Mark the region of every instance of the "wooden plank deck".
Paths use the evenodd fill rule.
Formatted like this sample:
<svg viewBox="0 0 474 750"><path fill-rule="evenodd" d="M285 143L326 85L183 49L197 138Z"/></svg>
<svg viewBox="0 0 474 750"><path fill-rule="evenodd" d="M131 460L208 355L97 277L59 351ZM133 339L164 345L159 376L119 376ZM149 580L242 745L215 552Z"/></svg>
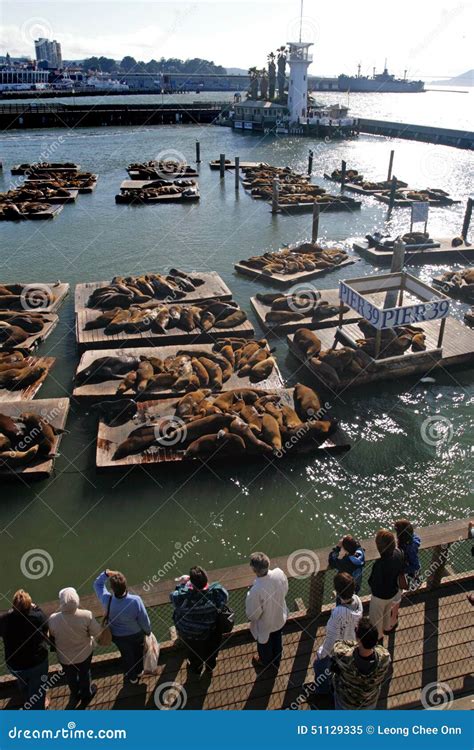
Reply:
<svg viewBox="0 0 474 750"><path fill-rule="evenodd" d="M84 352L79 363L76 373L90 365L95 359L106 356L121 356L126 355L139 358L141 356L154 356L163 359L169 356L175 356L178 351L192 352L197 350L213 352L213 344L201 344L197 347L192 345L157 347L122 348L114 350L94 350ZM73 391L73 396L77 398L100 399L120 397L117 393L117 387L120 380L115 379L98 383L82 385L76 385ZM142 400L149 400L153 398L165 398L184 396L184 391L174 391L169 386L145 391L138 395L133 390L122 394L122 397L133 397ZM283 380L277 363L270 377L256 384L258 388L275 390L283 387ZM239 377L235 372L223 385L222 390L230 390L236 388L254 387L248 377Z"/></svg>
<svg viewBox="0 0 474 750"><path fill-rule="evenodd" d="M451 239L440 239L435 241L439 243L438 247L421 248L413 249L407 246L405 253L405 264L418 264L444 262L456 263L465 262L467 258L474 258L474 246L468 246L464 245L457 247L451 247ZM390 265L392 260L393 252L389 249L368 248L368 243L365 239L361 238L353 242L353 249L369 260L377 264Z"/></svg>
<svg viewBox="0 0 474 750"><path fill-rule="evenodd" d="M24 287L23 291L25 307L22 306L21 301L17 308L10 308L2 305L0 308L0 317L3 312L11 312L54 313L61 305L69 292L70 284L57 281L55 282L15 282L20 284ZM7 284L13 282L0 282L0 287L3 283Z"/></svg>
<svg viewBox="0 0 474 750"><path fill-rule="evenodd" d="M141 190L145 188L149 188L159 186L163 183L162 179L153 181L147 180L125 180L121 182L120 189L121 191L128 190L137 191ZM186 182L191 182L193 186L198 186L198 180L194 179L181 178L186 180ZM180 185L180 181L175 179L172 183L178 186Z"/></svg>
<svg viewBox="0 0 474 750"><path fill-rule="evenodd" d="M166 334L161 334L150 331L130 333L124 332L107 336L102 329L84 330L84 325L90 320L94 319L100 315L100 311L84 310L76 314L76 336L78 344L81 349L88 348L116 348L122 345L145 346L164 346L176 344L193 344L211 342L219 338L224 338L228 336L243 337L253 337L254 329L251 323L247 320L235 327L227 329L215 327L206 332L196 329L192 332L188 332L175 328L168 329Z"/></svg>
<svg viewBox="0 0 474 750"><path fill-rule="evenodd" d="M162 644L157 675L142 677L139 686L124 689L117 655L96 656L93 663L93 678L99 689L88 710L120 709L158 709L155 700L170 682L184 698L182 709L189 710L309 709L302 685L314 679L312 665L318 648L322 641L328 614L327 610L316 621L298 612L291 616L285 628L283 657L278 672L268 669L257 674L250 661L256 652L255 643L246 629L239 630L225 640L212 677L197 678L187 673L185 653L178 643ZM468 602L465 593L474 583L472 578L452 582L432 591L421 590L405 598L400 609L399 628L385 642L393 660L393 676L383 685L378 708L399 709L421 708L422 689L431 683L447 683L455 700L473 693L471 640L474 611ZM0 708L18 709L19 705L13 678L7 677L0 680ZM68 707L69 690L61 680L49 692L52 709L60 710ZM319 708L332 708L330 699L320 699Z"/></svg>
<svg viewBox="0 0 474 750"><path fill-rule="evenodd" d="M186 293L182 300L176 301L176 304L183 302L201 301L214 299L223 300L229 300L233 297L230 289L217 272L206 272L190 271L189 275L198 277L204 280L204 284L195 288L192 292ZM78 312L88 309L88 301L91 294L95 289L109 285L112 281L100 281L78 284L75 286L75 311Z"/></svg>
<svg viewBox="0 0 474 750"><path fill-rule="evenodd" d="M139 454L130 455L118 460L111 460L118 445L126 439L131 431L142 425L153 423L159 425L160 421L167 422L169 417L174 416L177 398L156 401L140 402L135 419L117 427L109 427L103 421L99 421L97 441L96 464L98 469L127 469L144 464L148 467L173 462L189 464L197 462L201 459L190 459L184 460L184 450L178 445L170 444L169 448L153 448ZM325 442L319 445L307 445L303 447L295 443L291 451L282 450L282 458L289 452L293 455L302 451L321 454L321 455L348 450L350 446L348 439L339 427ZM293 389L278 389L273 392L280 397L280 401L294 408ZM213 460L223 462L231 460L235 465L236 459L228 456L220 458L216 456ZM246 454L239 459L246 462L260 457ZM261 384L257 383L252 387L263 391ZM211 459L207 459L205 463L209 463Z"/></svg>
<svg viewBox="0 0 474 750"><path fill-rule="evenodd" d="M27 411L40 415L57 429L64 429L67 419L70 403L68 398L58 398L54 399L41 399L26 401L3 401L0 405L0 413L13 417L19 417L21 413ZM49 477L53 470L55 458L40 459L17 469L11 470L0 466L0 474L3 478L14 479L20 477L24 480L37 480ZM56 435L51 453L56 453L60 443L62 435Z"/></svg>
<svg viewBox="0 0 474 750"><path fill-rule="evenodd" d="M362 202L351 199L345 202L341 202L337 200L331 201L315 201L319 204L320 213L331 212L346 212L356 210L361 210ZM277 211L288 214L307 212L312 212L315 200L307 202L295 203L277 203Z"/></svg>
<svg viewBox="0 0 474 750"><path fill-rule="evenodd" d="M359 260L352 255L346 261L334 266L326 268L285 275L284 274L270 273L254 268L247 266L240 262L234 264L235 270L239 273L261 281L266 281L280 287L285 288L301 282L307 281L326 274L330 272L347 266L355 263ZM333 247L337 246L334 242Z"/></svg>
<svg viewBox="0 0 474 750"><path fill-rule="evenodd" d="M254 169L258 167L266 167L270 166L267 163L263 162L241 161L239 165L240 169L245 170L250 169ZM220 160L216 159L209 162L209 166L211 170L220 170ZM235 169L235 161L225 162L225 169L230 170Z"/></svg>
<svg viewBox="0 0 474 750"><path fill-rule="evenodd" d="M395 198L394 207L405 208L410 208L414 203L422 201L428 203L430 207L441 207L448 208L456 204L460 204L462 200L451 199L453 198L439 199L439 200L430 198L416 199L411 199L404 197L406 198ZM374 193L375 199L388 205L390 202L390 189L382 193ZM402 189L402 192L412 192L412 190ZM414 189L413 192L418 192Z"/></svg>
<svg viewBox="0 0 474 750"><path fill-rule="evenodd" d="M28 366L38 366L45 369L44 373L36 381L25 387L17 390L11 390L5 387L0 387L0 402L25 401L33 399L39 390L56 362L56 358L52 357L39 357L29 356L25 358ZM12 364L11 368L14 369L16 365Z"/></svg>
<svg viewBox="0 0 474 750"><path fill-rule="evenodd" d="M117 194L114 201L118 204L129 205L153 205L163 203L186 203L200 201L200 192L196 192L190 195L176 194L153 196L147 196L146 198L142 198L137 194L128 195L124 193Z"/></svg>
<svg viewBox="0 0 474 750"><path fill-rule="evenodd" d="M440 321L425 322L421 324L426 336L427 351L415 353L408 351L398 357L392 357L381 360L372 360L371 366L360 373L341 380L341 390L381 380L389 380L418 373L426 373L441 368L474 363L474 332L452 317L447 317L442 348L437 349ZM334 344L335 336L338 335L338 347L350 343L344 339L344 332L353 339L364 337L356 324L346 324L342 330L343 342L339 338L338 328L319 329L317 334L322 344L322 349L330 349ZM287 340L290 351L305 365L310 373L321 383L315 370L299 348L294 344L294 334L289 334Z"/></svg>
<svg viewBox="0 0 474 750"><path fill-rule="evenodd" d="M51 207L40 212L25 214L23 214L21 218L14 218L6 217L0 214L0 221L16 221L31 220L35 221L40 220L46 220L56 218L63 209L63 205L51 205Z"/></svg>
<svg viewBox="0 0 474 750"><path fill-rule="evenodd" d="M171 181L191 177L198 177L199 173L196 168L192 167L189 165L180 165L180 167L176 173L169 173L164 170L161 172L156 171L154 175L150 175L146 177L141 176L143 170L135 170L127 169L127 172L131 180L150 180L165 179Z"/></svg>
<svg viewBox="0 0 474 750"><path fill-rule="evenodd" d="M307 316L300 320L290 321L279 323L265 322L265 315L271 310L271 306L262 302L255 297L251 297L250 302L260 325L267 333L276 332L291 332L303 327L313 329L326 328L338 325L339 318L339 314L314 322L311 316ZM321 290L321 299L328 302L331 306L335 306L339 307L340 302L338 289L331 289L329 290ZM343 316L343 324L351 322L355 322L361 318L351 307ZM302 288L299 291L304 293Z"/></svg>
<svg viewBox="0 0 474 750"><path fill-rule="evenodd" d="M59 321L59 317L55 314L46 313L42 316L45 322L42 331L33 334L21 343L9 348L18 349L28 351L35 349L50 335L57 325ZM0 351L3 351L7 348L0 344Z"/></svg>

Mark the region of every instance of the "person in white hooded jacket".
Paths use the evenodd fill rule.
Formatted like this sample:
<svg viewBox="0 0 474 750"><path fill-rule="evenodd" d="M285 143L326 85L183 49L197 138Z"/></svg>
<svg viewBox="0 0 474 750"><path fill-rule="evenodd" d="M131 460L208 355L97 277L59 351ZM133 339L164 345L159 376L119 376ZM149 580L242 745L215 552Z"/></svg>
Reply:
<svg viewBox="0 0 474 750"><path fill-rule="evenodd" d="M101 633L102 628L89 610L79 609L80 600L77 591L70 586L59 591L60 611L51 615L48 622L49 631L56 648L58 659L63 669L71 694L71 700L76 703L80 701L85 704L89 704L97 691L97 686L91 683L91 663L95 637Z"/></svg>
<svg viewBox="0 0 474 750"><path fill-rule="evenodd" d="M247 595L246 602L246 614L249 620L251 632L257 642L258 658L253 659L254 666L258 668L272 665L278 669L282 654L282 631L287 619L288 613L286 602L286 595L288 591L288 581L286 575L280 568L270 569L270 560L267 555L261 552L256 552L251 555L250 565L257 577Z"/></svg>
<svg viewBox="0 0 474 750"><path fill-rule="evenodd" d="M326 626L326 633L324 641L317 651L317 655L314 665L316 690L316 694L326 694L330 692L331 680L331 672L330 668L331 658L330 654L336 641L351 641L355 640L357 625L363 614L363 608L361 600L355 593L355 580L348 572L337 573L334 579L334 585L337 603L332 611Z"/></svg>

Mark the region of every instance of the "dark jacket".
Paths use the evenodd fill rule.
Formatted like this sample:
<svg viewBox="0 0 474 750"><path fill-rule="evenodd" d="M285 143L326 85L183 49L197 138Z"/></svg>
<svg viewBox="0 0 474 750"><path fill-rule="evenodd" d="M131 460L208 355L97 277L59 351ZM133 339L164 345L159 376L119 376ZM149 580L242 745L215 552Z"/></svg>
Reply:
<svg viewBox="0 0 474 750"><path fill-rule="evenodd" d="M353 555L345 555L341 558L339 558L341 547L335 546L331 551L328 558L328 563L329 567L338 571L348 573L354 578L355 584L355 593L358 593L361 588L363 568L365 564L365 550L361 547L358 548Z"/></svg>
<svg viewBox="0 0 474 750"><path fill-rule="evenodd" d="M404 555L399 549L395 549L393 554L383 556L374 562L371 573L368 580L372 595L378 598L386 600L393 598L397 594L399 587L399 575L404 572Z"/></svg>
<svg viewBox="0 0 474 750"><path fill-rule="evenodd" d="M180 635L185 639L205 640L215 629L219 610L228 600L228 592L218 583L214 583L204 591L197 590L188 583L180 583L169 596L174 608L173 615L173 621Z"/></svg>
<svg viewBox="0 0 474 750"><path fill-rule="evenodd" d="M422 541L418 535L414 534L412 542L402 546L400 546L400 550L403 552L405 561L404 572L411 577L417 574L421 567L418 552Z"/></svg>
<svg viewBox="0 0 474 750"><path fill-rule="evenodd" d="M48 646L46 638L47 630L47 617L39 607L33 604L28 614L23 614L11 609L0 617L0 635L4 641L5 661L9 669L19 671L37 666L48 659Z"/></svg>

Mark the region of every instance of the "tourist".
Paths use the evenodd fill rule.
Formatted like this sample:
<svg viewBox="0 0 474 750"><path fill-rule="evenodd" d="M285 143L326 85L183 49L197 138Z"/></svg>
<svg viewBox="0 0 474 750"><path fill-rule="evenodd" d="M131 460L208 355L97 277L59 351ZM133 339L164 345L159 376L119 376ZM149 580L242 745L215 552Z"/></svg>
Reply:
<svg viewBox="0 0 474 750"><path fill-rule="evenodd" d="M369 613L370 621L378 628L379 639L383 639L383 635L391 633L396 629L398 609L392 619L392 607L401 601L401 590L407 586L402 580L404 567L404 555L396 546L395 535L387 529L380 529L377 533L375 539L380 558L374 562L368 581L372 596L370 602Z"/></svg>
<svg viewBox="0 0 474 750"><path fill-rule="evenodd" d="M204 669L206 673L211 674L215 667L222 639L222 635L218 627L218 619L219 611L228 600L228 592L217 582L209 585L206 571L199 566L195 566L190 569L189 576L182 576L175 589L170 595L170 599L173 605L173 621L180 637L186 647L190 672L200 675Z"/></svg>
<svg viewBox="0 0 474 750"><path fill-rule="evenodd" d="M397 541L397 545L404 555L404 573L407 580L408 588L412 590L417 588L420 584L420 574L421 566L419 558L419 550L421 543L420 537L414 533L413 525L406 519L403 518L396 521L394 525Z"/></svg>
<svg viewBox="0 0 474 750"><path fill-rule="evenodd" d="M353 578L349 573L341 572L334 577L334 585L336 597L336 605L332 611L326 626L326 633L324 641L317 651L317 656L314 663L316 694L324 694L330 692L331 686L331 651L336 641L353 641L355 637L356 626L362 616L363 610L361 599L355 594L355 583Z"/></svg>
<svg viewBox="0 0 474 750"><path fill-rule="evenodd" d="M365 564L365 552L358 541L352 535L345 535L331 551L329 555L328 562L329 567L341 572L349 573L354 579L355 583L355 594L359 593L361 587L363 568Z"/></svg>
<svg viewBox="0 0 474 750"><path fill-rule="evenodd" d="M59 603L60 611L51 615L48 622L50 637L54 642L58 658L64 672L71 694L71 700L76 703L80 701L86 705L90 703L97 691L97 686L91 683L91 663L95 637L101 633L102 629L100 625L89 610L79 609L80 600L77 591L70 586L59 591Z"/></svg>
<svg viewBox="0 0 474 750"><path fill-rule="evenodd" d="M37 605L33 603L30 594L21 589L14 594L12 602L12 608L0 616L0 635L3 639L6 665L11 674L16 677L21 694L24 708L40 710L47 708L46 694L48 673L48 643L47 638L48 628L46 615Z"/></svg>
<svg viewBox="0 0 474 750"><path fill-rule="evenodd" d="M108 614L108 619L113 641L119 650L123 663L125 683L136 685L143 670L144 637L151 633L151 625L146 609L140 596L129 593L125 576L120 572L107 569L97 577L94 583L94 589L99 600ZM109 583L112 594L107 589L107 582Z"/></svg>
<svg viewBox="0 0 474 750"><path fill-rule="evenodd" d="M279 667L282 654L282 631L287 619L288 611L285 598L288 591L288 581L286 576L280 568L270 569L270 560L267 555L261 552L256 552L251 555L250 566L257 577L247 595L246 602L246 615L250 623L250 630L257 643L258 658L253 657L253 665L257 668L270 666Z"/></svg>
<svg viewBox="0 0 474 750"><path fill-rule="evenodd" d="M334 645L332 652L332 668L334 672L333 685L335 709L346 710L370 710L376 708L380 693L381 687L388 675L391 662L390 654L382 645L378 645L378 631L366 616L359 621L356 631L356 641L337 641Z"/></svg>

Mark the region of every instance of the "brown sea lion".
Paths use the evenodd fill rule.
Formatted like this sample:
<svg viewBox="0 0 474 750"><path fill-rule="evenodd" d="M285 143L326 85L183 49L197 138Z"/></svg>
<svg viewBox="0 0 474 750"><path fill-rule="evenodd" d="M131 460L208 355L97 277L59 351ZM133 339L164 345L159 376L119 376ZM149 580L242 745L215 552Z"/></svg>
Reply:
<svg viewBox="0 0 474 750"><path fill-rule="evenodd" d="M262 416L262 435L264 442L270 444L275 451L281 450L282 446L282 439L279 425L276 419L271 414L267 413Z"/></svg>
<svg viewBox="0 0 474 750"><path fill-rule="evenodd" d="M215 434L209 434L202 436L191 443L186 450L183 458L195 458L203 455L208 456L213 454L217 455L238 455L245 452L245 444L242 438L238 435L222 430Z"/></svg>
<svg viewBox="0 0 474 750"><path fill-rule="evenodd" d="M274 357L269 357L264 360L253 365L251 369L249 374L249 378L250 382L254 383L262 381L270 376L276 364Z"/></svg>
<svg viewBox="0 0 474 750"><path fill-rule="evenodd" d="M340 380L336 370L322 361L315 357L310 359L311 368L317 376L326 386L332 390L337 390L340 386Z"/></svg>
<svg viewBox="0 0 474 750"><path fill-rule="evenodd" d="M2 434L0 434L0 452L7 451L11 449L11 443L10 439L6 436Z"/></svg>
<svg viewBox="0 0 474 750"><path fill-rule="evenodd" d="M199 362L200 360L201 365L206 369L209 377L209 387L214 390L219 390L222 388L223 378L223 372L221 367L210 359L206 357L200 357Z"/></svg>
<svg viewBox="0 0 474 750"><path fill-rule="evenodd" d="M13 420L10 416L0 413L0 432L10 439L13 444L22 436L23 432L21 425L17 421Z"/></svg>
<svg viewBox="0 0 474 750"><path fill-rule="evenodd" d="M203 435L210 434L214 434L223 428L228 428L234 417L226 414L212 414L212 415L196 419L188 422L183 426L170 431L175 444L183 442L189 443ZM160 444L159 438L157 443Z"/></svg>
<svg viewBox="0 0 474 750"><path fill-rule="evenodd" d="M219 328L230 328L235 327L243 323L247 320L247 316L243 310L236 310L226 317L215 321L214 327Z"/></svg>
<svg viewBox="0 0 474 750"><path fill-rule="evenodd" d="M191 361L191 364L194 371L198 378L200 386L204 387L208 386L210 380L208 371L200 361L200 360L194 357Z"/></svg>
<svg viewBox="0 0 474 750"><path fill-rule="evenodd" d="M39 445L35 445L24 451L8 450L0 453L0 466L4 466L8 468L15 468L30 463L37 455L39 451Z"/></svg>
<svg viewBox="0 0 474 750"><path fill-rule="evenodd" d="M305 354L309 358L317 356L321 350L321 341L314 332L306 328L299 328L294 335L294 342Z"/></svg>
<svg viewBox="0 0 474 750"><path fill-rule="evenodd" d="M265 454L269 455L273 452L273 448L267 443L259 439L249 425L240 418L236 416L231 423L229 428L231 432L238 435L243 439L247 451L252 454Z"/></svg>
<svg viewBox="0 0 474 750"><path fill-rule="evenodd" d="M135 384L137 380L137 371L133 370L126 374L122 381L119 384L116 393L121 394L132 388Z"/></svg>
<svg viewBox="0 0 474 750"><path fill-rule="evenodd" d="M137 391L140 392L146 390L148 382L153 378L154 374L154 369L151 363L145 360L141 362L137 369L137 374L136 378L137 384Z"/></svg>
<svg viewBox="0 0 474 750"><path fill-rule="evenodd" d="M304 421L317 415L321 409L321 402L316 392L312 389L302 384L298 383L295 387L293 396L295 405L295 410L298 416Z"/></svg>

